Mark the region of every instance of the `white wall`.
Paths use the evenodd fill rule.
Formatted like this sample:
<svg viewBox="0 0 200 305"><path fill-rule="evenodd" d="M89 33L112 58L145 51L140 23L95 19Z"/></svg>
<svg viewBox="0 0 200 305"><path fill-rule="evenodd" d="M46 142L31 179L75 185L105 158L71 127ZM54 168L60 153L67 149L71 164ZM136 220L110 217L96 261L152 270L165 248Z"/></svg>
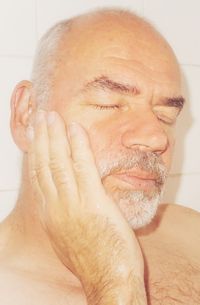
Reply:
<svg viewBox="0 0 200 305"><path fill-rule="evenodd" d="M20 163L21 155L12 140L9 129L9 101L12 90L17 82L29 77L35 47L39 37L43 34L45 30L58 20L66 18L95 7L108 6L119 6L132 9L151 20L166 37L176 52L186 80L186 86L190 99L183 113L183 117L178 126L177 137L177 146L172 173L168 180L167 190L164 199L168 202L176 202L200 211L200 143L200 92L199 88L200 80L200 0L194 0L81 0L72 1L64 0L0 0L0 219L6 216L14 205L20 178Z"/></svg>

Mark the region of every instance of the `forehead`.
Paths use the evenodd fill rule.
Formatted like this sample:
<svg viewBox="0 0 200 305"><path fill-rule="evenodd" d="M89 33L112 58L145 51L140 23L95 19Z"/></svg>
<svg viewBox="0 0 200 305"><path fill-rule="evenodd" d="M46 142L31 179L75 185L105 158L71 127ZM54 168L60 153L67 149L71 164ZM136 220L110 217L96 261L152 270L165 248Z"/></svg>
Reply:
<svg viewBox="0 0 200 305"><path fill-rule="evenodd" d="M62 64L61 70L65 70L64 75L72 79L75 74L78 75L79 82L88 78L93 77L98 74L106 74L123 79L127 82L139 80L147 81L152 84L157 84L158 87L162 87L162 84L169 87L175 91L180 89L180 71L174 54L167 42L154 30L147 24L141 20L130 18L126 19L121 17L107 17L101 18L89 18L78 21L72 29L68 39L63 39L61 49L60 64Z"/></svg>

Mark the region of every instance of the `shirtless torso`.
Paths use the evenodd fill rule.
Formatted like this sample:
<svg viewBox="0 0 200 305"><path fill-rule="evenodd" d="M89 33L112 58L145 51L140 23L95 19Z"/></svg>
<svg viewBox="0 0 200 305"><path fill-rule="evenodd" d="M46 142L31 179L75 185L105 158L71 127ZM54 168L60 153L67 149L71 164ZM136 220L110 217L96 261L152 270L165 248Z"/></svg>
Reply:
<svg viewBox="0 0 200 305"><path fill-rule="evenodd" d="M162 205L154 222L150 227L149 231L150 232L152 228L152 233L145 235L144 233L139 236L139 238L146 260L146 270L145 279L149 300L149 305L176 305L180 304L195 305L200 304L200 214L192 210L176 205Z"/></svg>
<svg viewBox="0 0 200 305"><path fill-rule="evenodd" d="M148 297L148 305L200 305L200 214L190 209L175 205L164 204L160 206L157 216L151 225L137 232L138 238L145 257L145 277L146 289ZM53 268L52 265L48 268L38 264L34 253L30 254L27 250L23 251L24 245L18 245L22 251L16 251L15 255L7 252L6 247L9 242L9 234L6 235L4 230L4 237L1 233L1 261L0 284L0 304L5 305L12 305L16 304L25 305L42 305L46 304L51 305L79 305L87 303L82 290L78 284L74 285L74 277L67 272L65 278L62 271L59 277L59 267ZM29 270L28 263L31 259L34 262Z"/></svg>

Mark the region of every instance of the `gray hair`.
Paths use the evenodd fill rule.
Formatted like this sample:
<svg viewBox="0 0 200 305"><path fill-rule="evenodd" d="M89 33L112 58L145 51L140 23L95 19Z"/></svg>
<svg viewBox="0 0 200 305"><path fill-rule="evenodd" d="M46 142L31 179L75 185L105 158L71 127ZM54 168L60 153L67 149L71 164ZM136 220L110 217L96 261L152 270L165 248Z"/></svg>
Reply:
<svg viewBox="0 0 200 305"><path fill-rule="evenodd" d="M78 19L82 17L99 16L106 15L125 16L131 18L133 18L141 23L145 26L151 27L153 29L149 22L138 16L135 13L125 9L113 8L101 8L69 19L60 21L49 29L41 38L38 44L35 55L31 77L31 80L33 84L33 94L36 100L38 105L45 105L48 101L51 93L51 89L53 86L54 76L56 71L58 60L58 56L56 56L61 42L64 36L66 39L66 34L69 33L73 23Z"/></svg>
<svg viewBox="0 0 200 305"><path fill-rule="evenodd" d="M33 65L31 80L33 84L33 91L37 101L37 103L42 105L47 103L50 95L50 89L52 85L53 80L53 76L57 65L57 61L56 54L59 48L59 45L62 38L63 34L68 32L71 24L71 19L69 20L65 20L60 22L56 24L47 31L41 38L38 44L36 51L34 60Z"/></svg>

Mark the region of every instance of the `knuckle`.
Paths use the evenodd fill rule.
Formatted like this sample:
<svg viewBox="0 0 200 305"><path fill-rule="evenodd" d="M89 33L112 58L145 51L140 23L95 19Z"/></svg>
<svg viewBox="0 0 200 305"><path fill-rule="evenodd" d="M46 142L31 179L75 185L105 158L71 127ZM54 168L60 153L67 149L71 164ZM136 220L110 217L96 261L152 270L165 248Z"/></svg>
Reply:
<svg viewBox="0 0 200 305"><path fill-rule="evenodd" d="M73 164L74 171L77 173L83 173L85 170L84 162L81 160L77 161L76 160Z"/></svg>
<svg viewBox="0 0 200 305"><path fill-rule="evenodd" d="M63 163L62 165L61 162L56 161L58 160L52 159L50 161L50 165L49 163L51 171L54 175L59 176L59 175L62 176L65 171Z"/></svg>
<svg viewBox="0 0 200 305"><path fill-rule="evenodd" d="M48 165L42 163L38 163L35 168L35 172L38 178L42 177L47 171L48 169Z"/></svg>
<svg viewBox="0 0 200 305"><path fill-rule="evenodd" d="M70 181L69 182L69 178L66 173L67 172L65 172L60 169L58 169L53 172L53 177L55 181L57 186L59 187L68 185Z"/></svg>
<svg viewBox="0 0 200 305"><path fill-rule="evenodd" d="M30 170L29 176L30 178L30 180L33 186L34 185L37 183L37 177L36 170L32 170L34 169Z"/></svg>
<svg viewBox="0 0 200 305"><path fill-rule="evenodd" d="M58 159L57 157L53 156L51 156L49 164L52 171L56 170L61 167L62 169L63 165L59 163L61 163Z"/></svg>
<svg viewBox="0 0 200 305"><path fill-rule="evenodd" d="M69 180L70 180L66 170L63 164L58 164L60 163L54 160L56 159L52 159L50 163L50 166L53 178L56 183L58 187L61 186L69 184Z"/></svg>

